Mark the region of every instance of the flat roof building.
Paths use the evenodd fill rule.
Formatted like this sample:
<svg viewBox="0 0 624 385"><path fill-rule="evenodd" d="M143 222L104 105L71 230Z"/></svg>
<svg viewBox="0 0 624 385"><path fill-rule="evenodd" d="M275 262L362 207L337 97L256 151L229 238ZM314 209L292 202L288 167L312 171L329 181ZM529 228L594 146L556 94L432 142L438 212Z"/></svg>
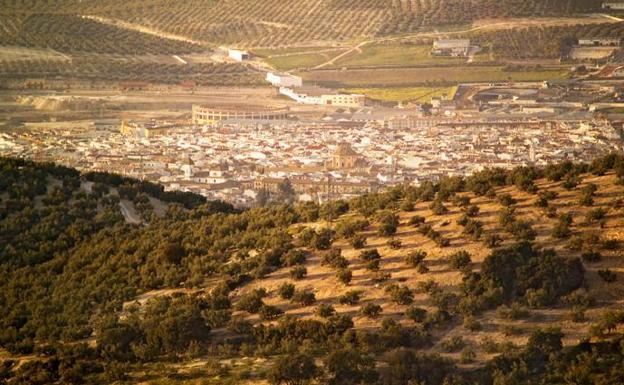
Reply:
<svg viewBox="0 0 624 385"><path fill-rule="evenodd" d="M466 56L469 52L471 47L469 39L441 39L434 42L432 52L434 55L445 56Z"/></svg>
<svg viewBox="0 0 624 385"><path fill-rule="evenodd" d="M250 54L246 51L235 49L228 49L228 57L239 62L245 61L250 59Z"/></svg>
<svg viewBox="0 0 624 385"><path fill-rule="evenodd" d="M266 78L266 80L274 86L279 87L302 87L303 83L301 77L289 74L283 74L268 72Z"/></svg>

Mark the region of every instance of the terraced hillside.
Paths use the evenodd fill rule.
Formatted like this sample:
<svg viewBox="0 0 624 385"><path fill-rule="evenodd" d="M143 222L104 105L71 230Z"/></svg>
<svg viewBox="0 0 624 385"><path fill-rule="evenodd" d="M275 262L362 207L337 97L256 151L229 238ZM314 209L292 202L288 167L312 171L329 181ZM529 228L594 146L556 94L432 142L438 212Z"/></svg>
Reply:
<svg viewBox="0 0 624 385"><path fill-rule="evenodd" d="M68 53L82 52L129 55L158 54L168 55L173 54L183 54L205 50L206 48L184 42L167 39L163 39L147 34L111 26L84 18L79 15L63 14L40 14L10 14L0 15L0 45L49 48Z"/></svg>
<svg viewBox="0 0 624 385"><path fill-rule="evenodd" d="M133 1L123 7L101 7L98 11L114 17L185 34L198 39L220 43L265 46L324 41L343 41L362 36L382 36L415 31L432 26L466 24L481 18L527 16L558 16L591 11L599 8L600 2L567 0L549 1L519 1L511 0L494 2L483 0L464 1L454 0L399 1L371 0L362 1L346 0L321 1L315 0L290 0L277 3L269 1L233 1L229 2L207 1L179 2L165 14L158 10L158 1Z"/></svg>
<svg viewBox="0 0 624 385"><path fill-rule="evenodd" d="M55 7L44 1L18 2L4 0L0 6L5 14L27 13L50 13L94 14L124 20L216 44L243 44L253 46L267 46L320 41L343 41L362 36L384 36L416 31L434 26L466 24L478 19L535 16L561 16L594 11L600 8L601 2L597 0L577 0L531 1L509 0L502 1L484 0L413 0L407 1L391 0L340 0L322 1L318 0L258 1L228 1L198 0L179 2L159 0L135 0L83 1L63 0Z"/></svg>
<svg viewBox="0 0 624 385"><path fill-rule="evenodd" d="M487 170L467 178L450 178L416 187L401 186L386 192L328 204L275 205L236 213L227 206L199 201L191 195L169 196L154 186L105 174L80 175L71 170L9 159L2 160L0 191L0 347L0 375L9 385L43 377L45 383L99 383L157 381L182 384L202 379L206 384L263 383L407 384L409 380L427 384L573 383L580 371L589 383L614 384L621 379L624 283L623 236L624 157L611 154L588 165L558 164L542 169ZM131 224L110 210L117 195L125 197L143 217L142 224ZM167 210L156 214L150 195L171 201ZM91 193L82 189L89 181Z"/></svg>
<svg viewBox="0 0 624 385"><path fill-rule="evenodd" d="M477 32L465 36L483 47L488 47L495 56L502 58L560 58L573 45L577 43L578 39L620 36L624 35L624 22L588 25L546 27L529 27L513 29L507 29L494 32Z"/></svg>

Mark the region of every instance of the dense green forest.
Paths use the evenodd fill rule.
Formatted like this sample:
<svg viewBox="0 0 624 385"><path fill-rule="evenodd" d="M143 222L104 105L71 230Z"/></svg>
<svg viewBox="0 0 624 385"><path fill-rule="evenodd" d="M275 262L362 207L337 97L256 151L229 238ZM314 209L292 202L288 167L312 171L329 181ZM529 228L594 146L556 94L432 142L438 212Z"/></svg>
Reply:
<svg viewBox="0 0 624 385"><path fill-rule="evenodd" d="M272 384L424 384L428 385L493 384L624 384L624 338L616 331L624 322L624 311L606 311L585 341L575 346L563 347L561 330L554 328L532 331L525 346L502 351L485 365L471 368L428 350L447 326L462 321L467 328L479 328L473 317L498 308L520 317L524 307L554 307L566 301L591 306L578 290L585 284L586 264L599 257L594 239L581 239L582 256L569 257L535 244L535 229L514 214L515 197L494 191L507 185L537 197L540 206L546 210L554 194L541 191L534 182L541 178L557 181L582 194L580 204L591 206L598 187L589 184L579 187L584 175L614 174L624 181L624 157L612 154L588 164L562 163L545 168L519 167L511 171L492 169L465 178L451 177L418 186L400 186L345 202L285 204L275 203L242 212L223 202L209 202L194 194L165 192L161 186L105 173L82 173L54 164L39 164L20 159L0 158L0 348L0 384L29 384L134 383L140 380L176 383L193 380L217 384L265 380ZM354 328L353 315L339 312L330 305L317 305L317 318L300 318L284 314L284 309L266 303L267 290L236 291L282 268L289 268L293 283L307 275L303 262L314 253L348 285L351 278L351 265L334 245L338 239L346 239L358 249L367 243L360 231L375 221L380 235L392 237L400 224L396 212L410 211L417 202L427 202L434 215L444 215L451 203L465 208L461 224L467 235L493 249L477 270L473 267L468 252L451 255L449 265L463 274L461 294L447 293L431 281L418 289L427 293L436 310L428 313L414 304L412 289L381 276L376 277L394 303L407 306L408 323L381 316L381 307L370 304L361 307L362 315L381 320L376 328ZM478 207L460 194L491 197L501 205L500 223L513 242L500 245L500 237L482 234ZM197 377L159 379L156 365L188 360L199 357L209 360ZM316 300L314 293L287 283L279 287L279 295L296 307L312 306ZM428 218L414 216L408 224L442 248L451 241L427 224ZM236 371L225 362L237 357L257 357L267 361L264 371ZM119 209L120 199L132 202L143 219L142 225L127 224ZM380 252L370 248L362 251L359 258L369 271L379 274ZM426 251L408 253L405 262L425 272ZM552 235L566 238L571 222L562 215ZM341 303L358 303L362 293L354 291L340 298ZM143 303L133 302L140 294L167 289ZM151 202L154 198L167 206L166 215L157 215ZM300 229L304 224L317 221L333 224L329 227ZM449 350L461 348L461 340L446 343ZM463 350L461 361L470 362L470 350ZM353 213L366 219L343 220ZM390 238L391 247L401 247L400 242Z"/></svg>

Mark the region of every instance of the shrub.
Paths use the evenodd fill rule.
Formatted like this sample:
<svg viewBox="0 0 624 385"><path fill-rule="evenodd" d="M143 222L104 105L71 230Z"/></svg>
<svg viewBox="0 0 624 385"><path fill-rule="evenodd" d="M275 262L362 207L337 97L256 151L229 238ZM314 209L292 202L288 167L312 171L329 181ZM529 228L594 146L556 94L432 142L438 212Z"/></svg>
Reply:
<svg viewBox="0 0 624 385"><path fill-rule="evenodd" d="M381 306L376 304L375 304L370 303L365 305L360 309L360 313L365 316L369 318L377 318L381 314L382 310Z"/></svg>
<svg viewBox="0 0 624 385"><path fill-rule="evenodd" d="M399 217L395 213L385 210L378 213L377 219L380 223L379 229L378 231L379 235L384 236L389 236L395 234L397 230L399 223Z"/></svg>
<svg viewBox="0 0 624 385"><path fill-rule="evenodd" d="M391 285L385 288L386 293L390 294L391 300L400 305L410 305L413 301L413 294L411 290L406 286Z"/></svg>
<svg viewBox="0 0 624 385"><path fill-rule="evenodd" d="M504 335L507 337L524 334L524 329L518 326L510 324L502 324L500 325L499 326L499 331Z"/></svg>
<svg viewBox="0 0 624 385"><path fill-rule="evenodd" d="M606 239L608 240L604 240L603 243L602 247L607 250L614 250L618 249L619 245L619 241L616 239Z"/></svg>
<svg viewBox="0 0 624 385"><path fill-rule="evenodd" d="M465 342L461 336L454 336L450 338L441 342L441 346L443 350L444 351L448 353L458 352L466 346Z"/></svg>
<svg viewBox="0 0 624 385"><path fill-rule="evenodd" d="M598 269L598 274L604 281L608 283L612 283L616 281L617 279L617 274L611 270L609 269L600 269L599 271Z"/></svg>
<svg viewBox="0 0 624 385"><path fill-rule="evenodd" d="M464 328L473 332L478 331L482 329L482 325L478 322L474 316L469 315L464 318L463 325Z"/></svg>
<svg viewBox="0 0 624 385"><path fill-rule="evenodd" d="M323 228L316 232L312 240L312 246L318 250L327 250L330 248L333 241L333 231L328 228Z"/></svg>
<svg viewBox="0 0 624 385"><path fill-rule="evenodd" d="M315 312L316 315L323 318L329 318L335 315L336 313L334 307L328 304L321 304L316 307Z"/></svg>
<svg viewBox="0 0 624 385"><path fill-rule="evenodd" d="M592 195L587 194L583 194L579 200L579 204L583 206L592 206L594 202Z"/></svg>
<svg viewBox="0 0 624 385"><path fill-rule="evenodd" d="M258 313L263 305L262 296L257 292L252 292L241 297L237 302L235 306L235 309L245 311L249 313Z"/></svg>
<svg viewBox="0 0 624 385"><path fill-rule="evenodd" d="M294 267L290 270L290 276L292 279L299 280L303 279L307 274L307 269L305 266L299 265Z"/></svg>
<svg viewBox="0 0 624 385"><path fill-rule="evenodd" d="M425 218L421 216L417 215L416 215L412 217L411 217L408 222L409 225L417 227L425 223Z"/></svg>
<svg viewBox="0 0 624 385"><path fill-rule="evenodd" d="M471 262L471 258L468 252L462 250L457 252L453 254L449 257L449 266L454 269L462 271L470 271Z"/></svg>
<svg viewBox="0 0 624 385"><path fill-rule="evenodd" d="M594 208L596 209L592 209L587 212L585 218L587 222L591 223L597 221L603 220L606 216L607 212L602 208Z"/></svg>
<svg viewBox="0 0 624 385"><path fill-rule="evenodd" d="M342 250L338 248L334 248L329 251L325 253L321 256L321 266L329 266L336 269L342 269L348 267L348 262L344 256L342 256Z"/></svg>
<svg viewBox="0 0 624 385"><path fill-rule="evenodd" d="M476 356L476 354L473 348L469 347L465 347L462 351L460 355L460 363L465 364L471 363L475 360Z"/></svg>
<svg viewBox="0 0 624 385"><path fill-rule="evenodd" d="M414 306L410 306L405 312L405 316L415 322L423 322L426 318L427 314L426 310L419 307Z"/></svg>
<svg viewBox="0 0 624 385"><path fill-rule="evenodd" d="M381 256L377 250L378 249L370 249L368 250L362 251L359 256L359 258L363 261L367 262L375 260L380 260Z"/></svg>
<svg viewBox="0 0 624 385"><path fill-rule="evenodd" d="M295 292L295 286L291 283L285 282L279 286L278 291L279 296L283 299L291 299L293 296Z"/></svg>
<svg viewBox="0 0 624 385"><path fill-rule="evenodd" d="M581 323L586 321L586 315L585 313L586 311L584 307L575 306L570 312L569 315L569 319L573 322L577 323Z"/></svg>
<svg viewBox="0 0 624 385"><path fill-rule="evenodd" d="M508 320L515 320L527 318L530 315L529 310L517 303L512 303L511 307L504 305L500 306L497 310L497 314L500 318Z"/></svg>
<svg viewBox="0 0 624 385"><path fill-rule="evenodd" d="M414 202L409 200L406 200L401 204L400 209L403 211L409 212L414 211L415 207L414 206Z"/></svg>
<svg viewBox="0 0 624 385"><path fill-rule="evenodd" d="M523 220L518 220L507 226L507 230L516 237L517 240L522 241L527 241L534 240L537 235L530 222Z"/></svg>
<svg viewBox="0 0 624 385"><path fill-rule="evenodd" d="M474 217L478 215L480 211L480 210L479 206L473 204L466 209L466 215L470 217Z"/></svg>
<svg viewBox="0 0 624 385"><path fill-rule="evenodd" d="M342 221L337 224L335 229L337 236L344 238L350 238L356 235L358 231L362 231L366 229L370 224L368 220L364 219L353 219L349 220Z"/></svg>
<svg viewBox="0 0 624 385"><path fill-rule="evenodd" d="M577 187L580 182L577 176L568 176L564 181L561 186L567 190L572 190Z"/></svg>
<svg viewBox="0 0 624 385"><path fill-rule="evenodd" d="M262 320L274 320L280 317L284 312L279 308L275 306L269 305L263 305L260 309L259 313Z"/></svg>
<svg viewBox="0 0 624 385"><path fill-rule="evenodd" d="M385 272L377 271L372 274L371 278L372 282L376 283L376 284L385 282L391 278L391 274L387 272Z"/></svg>
<svg viewBox="0 0 624 385"><path fill-rule="evenodd" d="M571 235L571 230L569 226L569 225L564 222L559 221L559 222L554 225L550 235L554 238L562 239L567 238Z"/></svg>
<svg viewBox="0 0 624 385"><path fill-rule="evenodd" d="M421 265L425 259L428 253L424 251L419 249L420 250L415 250L409 253L405 258L405 263L413 267L417 267Z"/></svg>
<svg viewBox="0 0 624 385"><path fill-rule="evenodd" d="M506 194L499 195L497 198L498 203L502 205L503 206L508 207L513 205L517 203L517 202L510 194L506 193Z"/></svg>
<svg viewBox="0 0 624 385"><path fill-rule="evenodd" d="M356 235L350 238L349 240L349 244L355 249L360 249L366 246L366 242L367 240L366 236L359 234L361 235Z"/></svg>
<svg viewBox="0 0 624 385"><path fill-rule="evenodd" d="M297 303L303 306L309 306L313 304L316 300L314 293L306 291L296 291L292 298L292 302Z"/></svg>
<svg viewBox="0 0 624 385"><path fill-rule="evenodd" d="M372 271L378 271L380 268L380 260L371 260L366 263L366 269Z"/></svg>
<svg viewBox="0 0 624 385"><path fill-rule="evenodd" d="M388 248L389 247L392 249L400 249L402 245L402 243L399 239L395 238L392 238L387 241Z"/></svg>
<svg viewBox="0 0 624 385"><path fill-rule="evenodd" d="M299 265L305 263L307 256L307 252L303 250L299 249L292 249L282 256L282 263L286 266L292 266Z"/></svg>
<svg viewBox="0 0 624 385"><path fill-rule="evenodd" d="M581 256L583 260L589 263L593 263L598 262L602 260L602 256L599 252L591 250L588 250L583 252Z"/></svg>
<svg viewBox="0 0 624 385"><path fill-rule="evenodd" d="M352 272L349 268L344 268L337 271L336 276L340 282L346 285L347 285L351 282L352 278Z"/></svg>
<svg viewBox="0 0 624 385"><path fill-rule="evenodd" d="M490 234L485 237L485 239L484 243L485 243L487 247L492 248L498 247L502 241L501 237L497 234Z"/></svg>
<svg viewBox="0 0 624 385"><path fill-rule="evenodd" d="M428 267L423 263L420 263L417 268L417 272L421 274L425 274L429 272L430 271Z"/></svg>
<svg viewBox="0 0 624 385"><path fill-rule="evenodd" d="M351 290L339 297L339 303L345 305L353 305L357 304L360 300L361 299L362 291L355 290Z"/></svg>
<svg viewBox="0 0 624 385"><path fill-rule="evenodd" d="M448 209L444 206L442 199L436 198L430 205L429 207L433 214L436 215L444 215L444 214L448 213Z"/></svg>

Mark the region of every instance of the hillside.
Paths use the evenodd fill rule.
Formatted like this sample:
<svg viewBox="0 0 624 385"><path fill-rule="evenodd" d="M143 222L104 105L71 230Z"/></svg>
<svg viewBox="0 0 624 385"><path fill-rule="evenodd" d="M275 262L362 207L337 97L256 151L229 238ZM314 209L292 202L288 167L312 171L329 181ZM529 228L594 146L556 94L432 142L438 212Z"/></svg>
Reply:
<svg viewBox="0 0 624 385"><path fill-rule="evenodd" d="M548 383L575 384L581 374L591 384L621 384L624 281L624 262L622 258L624 191L624 157L610 155L589 164L558 164L542 169L487 170L464 179L451 177L415 188L406 186L344 202L271 206L238 212L226 205L189 194L164 193L158 186L106 174L80 174L71 169L10 159L0 160L0 361L0 381L7 383L193 383L201 377L205 383L307 383L309 379L330 384L406 384L408 380L429 384L529 384Z"/></svg>

